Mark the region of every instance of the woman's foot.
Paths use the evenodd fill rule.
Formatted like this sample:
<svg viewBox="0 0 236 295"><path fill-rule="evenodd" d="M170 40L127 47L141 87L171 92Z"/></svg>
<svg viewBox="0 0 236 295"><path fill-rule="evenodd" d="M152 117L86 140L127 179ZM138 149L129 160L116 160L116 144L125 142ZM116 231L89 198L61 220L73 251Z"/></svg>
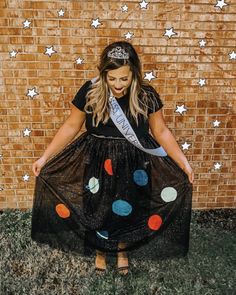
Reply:
<svg viewBox="0 0 236 295"><path fill-rule="evenodd" d="M123 275L126 275L128 272L128 266L129 268L128 259L127 252L123 251L122 252L118 252L117 255L118 258L117 263L118 272ZM120 249L124 249L126 245L125 243L120 242L118 245L118 246Z"/></svg>
<svg viewBox="0 0 236 295"><path fill-rule="evenodd" d="M97 273L105 272L106 268L106 253L102 252L103 251L96 250L95 268L95 269Z"/></svg>

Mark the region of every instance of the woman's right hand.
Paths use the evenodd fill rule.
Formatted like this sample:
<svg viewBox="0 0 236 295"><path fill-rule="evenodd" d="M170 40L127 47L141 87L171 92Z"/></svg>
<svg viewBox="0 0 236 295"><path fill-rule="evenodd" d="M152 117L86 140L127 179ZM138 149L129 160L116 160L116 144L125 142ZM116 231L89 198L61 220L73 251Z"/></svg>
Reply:
<svg viewBox="0 0 236 295"><path fill-rule="evenodd" d="M42 157L38 159L38 160L34 162L32 166L32 170L35 176L38 176L39 175L42 168L45 164L46 164L47 160L43 155Z"/></svg>

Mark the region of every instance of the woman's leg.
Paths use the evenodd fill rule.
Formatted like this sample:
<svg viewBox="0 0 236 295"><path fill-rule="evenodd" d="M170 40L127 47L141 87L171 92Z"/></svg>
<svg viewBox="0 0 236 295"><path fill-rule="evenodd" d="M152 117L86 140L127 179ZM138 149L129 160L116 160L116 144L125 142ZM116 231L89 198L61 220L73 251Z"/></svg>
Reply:
<svg viewBox="0 0 236 295"><path fill-rule="evenodd" d="M118 258L117 265L119 273L122 274L126 275L128 272L128 259L127 252L123 251L122 252L118 252ZM126 243L120 242L119 242L118 246L120 249L124 249L126 245L124 244Z"/></svg>
<svg viewBox="0 0 236 295"><path fill-rule="evenodd" d="M106 269L106 253L99 250L96 250L95 268L96 270L101 271L105 271Z"/></svg>

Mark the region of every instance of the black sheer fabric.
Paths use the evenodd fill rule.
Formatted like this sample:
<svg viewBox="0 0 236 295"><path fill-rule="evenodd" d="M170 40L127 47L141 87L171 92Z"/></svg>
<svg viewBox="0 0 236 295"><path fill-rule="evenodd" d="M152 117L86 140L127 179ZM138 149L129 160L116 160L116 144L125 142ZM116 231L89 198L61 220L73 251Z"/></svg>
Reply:
<svg viewBox="0 0 236 295"><path fill-rule="evenodd" d="M96 248L114 255L119 251L126 250L136 258L145 259L159 259L163 257L184 255L188 254L192 199L192 185L189 181L186 173L168 155L164 157L153 156L138 149L122 136L99 135L87 130L46 163L36 178L33 205L31 235L32 239L40 243L45 243L65 251L71 251L84 255L93 255ZM146 148L155 148L161 146L147 131L138 137L142 145ZM127 247L121 250L118 246L119 241Z"/></svg>

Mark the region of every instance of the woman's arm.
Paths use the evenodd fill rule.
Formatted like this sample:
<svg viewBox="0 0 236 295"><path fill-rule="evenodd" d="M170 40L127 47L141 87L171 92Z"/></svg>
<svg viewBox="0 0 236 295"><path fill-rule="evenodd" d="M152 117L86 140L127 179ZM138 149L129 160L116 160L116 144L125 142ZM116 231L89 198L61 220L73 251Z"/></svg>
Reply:
<svg viewBox="0 0 236 295"><path fill-rule="evenodd" d="M154 138L155 138L158 143L162 146L168 155L169 156L178 164L180 168L184 170L185 166L189 164L187 159L181 150L173 135L166 125L162 114L162 110L149 114L149 125Z"/></svg>
<svg viewBox="0 0 236 295"><path fill-rule="evenodd" d="M59 152L70 142L71 142L78 132L80 131L83 124L85 120L85 117L86 113L81 111L72 104L71 105L71 113L64 123L60 128L47 148L44 153L42 157L43 158L47 160Z"/></svg>

